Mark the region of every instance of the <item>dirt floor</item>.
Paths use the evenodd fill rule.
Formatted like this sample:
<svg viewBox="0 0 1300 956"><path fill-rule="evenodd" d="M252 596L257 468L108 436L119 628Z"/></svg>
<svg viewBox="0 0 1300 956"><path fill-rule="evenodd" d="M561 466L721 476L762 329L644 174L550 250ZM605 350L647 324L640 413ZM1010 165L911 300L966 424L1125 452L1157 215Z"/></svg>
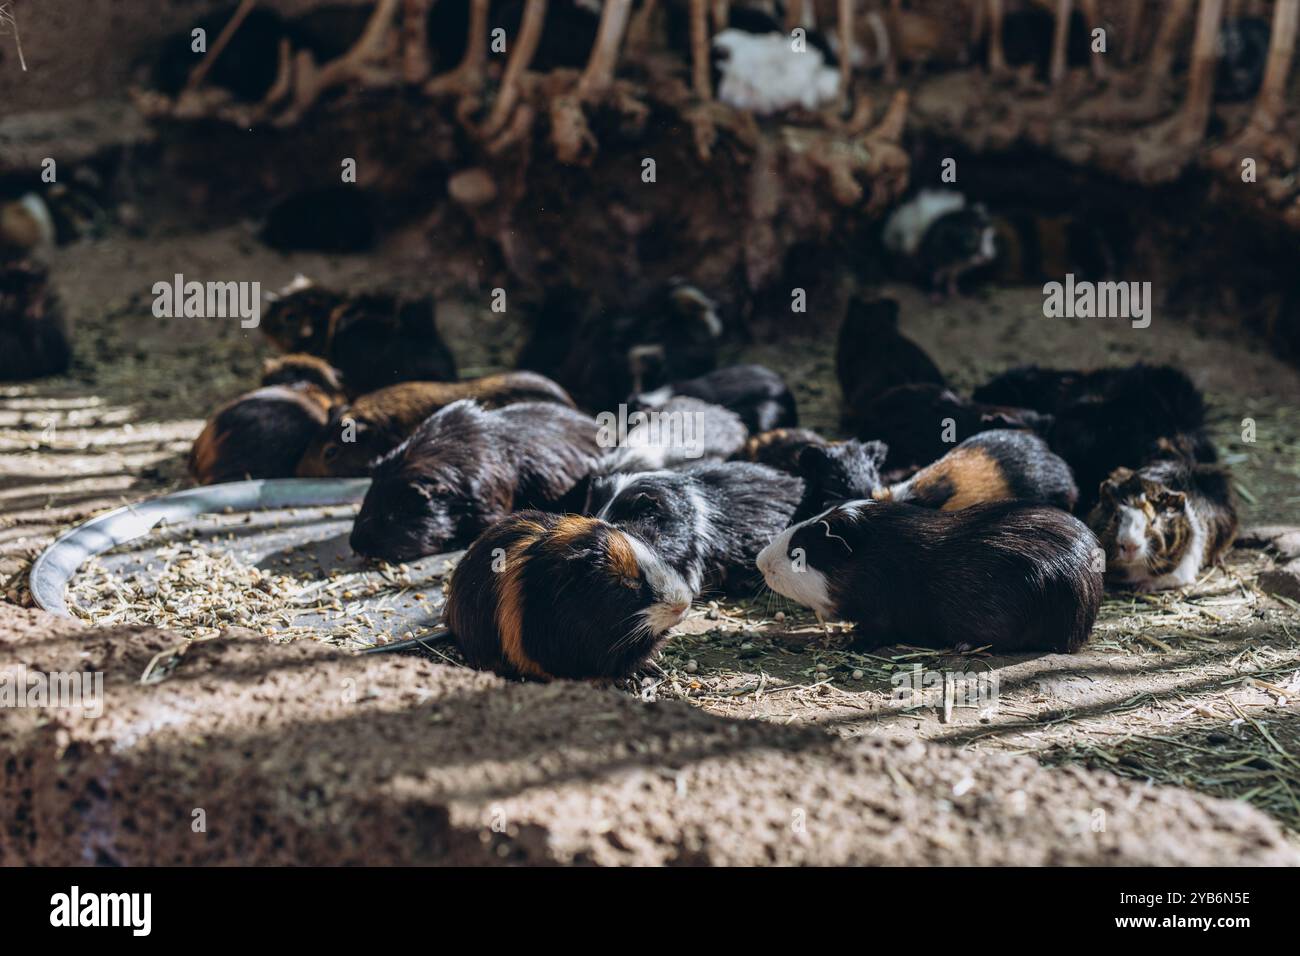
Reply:
<svg viewBox="0 0 1300 956"><path fill-rule="evenodd" d="M849 652L846 631L768 596L740 606L699 605L649 672L616 691L519 686L463 671L449 647L442 665L403 657L377 668L420 668L410 679L437 698L473 693L496 715L492 734L505 733L501 714L563 698L633 748L613 762L637 764L628 701L681 700L710 719L693 725L676 703L661 713L708 736L713 772L738 782L806 775L826 800L842 775L895 775L888 754L903 741L932 741L943 746L920 751L933 766L965 768L1009 800L1017 788L998 781L1004 771L1049 802L1076 787L1070 818L1047 819L1025 858L968 833L948 847L894 857L901 862L1217 861L1241 853L1231 826L1211 821L1207 829L1229 833L1218 852L1171 849L1185 837L1170 821L1192 811L1172 801L1127 848L1050 849L1097 802L1084 793L1115 786L1139 801L1152 781L1247 801L1280 823L1295 853L1300 844L1300 605L1265 595L1258 576L1279 560L1267 549L1240 549L1186 593L1111 596L1090 642L1079 654L1005 658L889 648L871 656ZM266 346L234 320L161 320L150 315L152 283L173 276L259 279L270 290L303 272L322 282L360 288L399 282L407 289L427 284L427 267L397 246L369 258L268 254L242 226L198 235L82 242L54 253L56 284L76 324L78 355L72 375L0 390L0 576L7 601L23 604L29 563L57 533L97 512L184 485L184 457L207 409L254 383ZM1216 316L1156 316L1142 331L1114 320L1045 320L1037 289L1002 289L933 305L913 289L899 287L904 327L962 387L1021 361L1082 366L1145 360L1174 362L1186 369L1211 398L1214 435L1235 472L1246 525L1300 523L1300 375L1249 338L1221 336ZM695 819L703 844L661 834L642 846L591 849L591 819L683 786L678 777L642 767L635 782L602 774L599 789L584 786L594 763L572 777L525 774L531 750L498 750L497 738L486 733L454 755L498 782L477 792L474 814L490 795L513 794L515 819L539 814L556 823L566 806L583 807L574 824L548 826L544 858L602 861L692 861L688 845L708 845L698 859L716 862L886 860L889 856L817 841L815 851L775 852L761 839L742 852L718 849L743 836ZM782 369L797 391L805 424L834 432L839 408L831 342L790 327L781 341L753 341L735 355ZM448 302L439 319L466 375L506 367L519 340L516 319L473 303ZM800 754L722 761L729 733L746 748L806 748ZM1016 754L1109 772L1062 777L1005 757ZM867 801L895 799L916 783L897 780ZM1227 814L1223 804L1196 800L1197 813ZM38 621L22 625L57 642L57 631ZM554 733L567 712L557 708L540 733ZM1246 417L1256 423L1257 442L1241 440ZM254 662L244 636L238 654Z"/></svg>

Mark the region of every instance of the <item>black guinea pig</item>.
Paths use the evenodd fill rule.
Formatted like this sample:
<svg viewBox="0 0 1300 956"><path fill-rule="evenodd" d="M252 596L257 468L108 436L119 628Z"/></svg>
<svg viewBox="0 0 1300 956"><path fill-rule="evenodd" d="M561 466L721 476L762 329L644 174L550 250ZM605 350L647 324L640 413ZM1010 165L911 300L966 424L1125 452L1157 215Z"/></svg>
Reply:
<svg viewBox="0 0 1300 956"><path fill-rule="evenodd" d="M1080 496L1071 471L1064 460L1054 454L1042 438L1028 431L999 429L979 433L963 441L941 458L904 481L876 491L867 496L879 501L909 502L916 505L947 511L960 510L979 503L1012 499L1051 505L1071 512Z"/></svg>
<svg viewBox="0 0 1300 956"><path fill-rule="evenodd" d="M849 502L788 528L760 553L756 563L771 589L811 608L824 618L854 621L858 645L867 648L895 642L927 647L990 646L995 653L1026 651L1074 652L1086 641L1095 621L1103 593L1101 548L1090 530L1076 518L1056 508L1013 501L977 505L960 511L942 512L899 503Z"/></svg>
<svg viewBox="0 0 1300 956"><path fill-rule="evenodd" d="M363 476L368 474L371 462L398 445L432 414L455 401L472 398L485 408L497 408L524 402L552 402L572 407L572 400L560 386L543 376L530 372L508 372L479 378L452 382L402 382L362 395L350 404L338 404L331 411L328 424L305 449L296 471L299 476Z"/></svg>
<svg viewBox="0 0 1300 956"><path fill-rule="evenodd" d="M527 509L562 510L600 461L594 420L566 406L547 403L524 403L487 411L471 400L460 400L440 410L423 422L410 437L378 460L372 470L373 478L351 532L350 545L358 554L399 562L464 546L511 511Z"/></svg>
<svg viewBox="0 0 1300 956"><path fill-rule="evenodd" d="M800 457L806 447L826 447L831 443L813 430L804 428L775 428L751 436L735 458L769 466L790 474L800 475Z"/></svg>
<svg viewBox="0 0 1300 956"><path fill-rule="evenodd" d="M660 408L676 396L688 396L725 407L738 414L749 431L757 432L796 425L798 416L795 399L784 379L777 373L762 365L750 364L724 367L694 378L674 382L657 390L637 394L632 402L642 408Z"/></svg>
<svg viewBox="0 0 1300 956"><path fill-rule="evenodd" d="M950 450L953 442L983 431L1008 428L1029 429L1043 435L1050 427L1053 417L1030 409L986 404L967 400L950 390L935 384L914 384L893 388L854 411L858 413L857 435L863 438L879 439L888 446L888 457L883 466L887 473L903 472L932 463Z"/></svg>
<svg viewBox="0 0 1300 956"><path fill-rule="evenodd" d="M683 577L696 595L713 586L731 595L751 595L759 582L752 563L760 550L789 523L802 496L802 483L798 478L761 465L735 461L708 463L676 471L661 471L594 478L586 510L646 541Z"/></svg>
<svg viewBox="0 0 1300 956"><path fill-rule="evenodd" d="M533 330L517 361L517 367L541 372L562 384L581 406L596 410L613 409L630 395L659 388L671 382L701 375L716 368L718 347L724 331L715 302L696 287L674 280L646 295L634 295L632 304L618 311L607 311L583 292L565 286L550 290L536 312Z"/></svg>
<svg viewBox="0 0 1300 956"><path fill-rule="evenodd" d="M237 480L292 477L300 457L309 444L325 426L331 406L342 398L306 381L295 384L266 386L242 395L223 406L209 419L192 446L188 461L189 472L198 484L207 484Z"/></svg>
<svg viewBox="0 0 1300 956"><path fill-rule="evenodd" d="M631 411L624 420L612 412L600 412L596 418L599 425L598 442L607 450L600 469L605 474L649 471L687 466L706 460L728 459L742 449L749 433L738 415L726 408L690 397L681 396L671 399L656 409Z"/></svg>
<svg viewBox="0 0 1300 956"><path fill-rule="evenodd" d="M846 427L856 432L863 407L889 389L902 385L926 383L942 386L945 378L926 352L898 331L899 306L895 300L888 298L869 299L853 298L839 330L836 357L836 371L845 404L843 418Z"/></svg>
<svg viewBox="0 0 1300 956"><path fill-rule="evenodd" d="M804 480L804 496L794 516L793 521L801 521L844 501L869 498L883 485L881 468L888 454L888 447L880 441L863 442L854 439L843 442L806 446L798 458L798 473Z"/></svg>
<svg viewBox="0 0 1300 956"><path fill-rule="evenodd" d="M66 372L72 360L68 323L56 295L49 285L46 269L31 258L0 263L0 381L36 378Z"/></svg>
<svg viewBox="0 0 1300 956"><path fill-rule="evenodd" d="M452 573L444 620L471 666L517 677L587 679L624 677L636 671L660 646L667 631L685 617L693 595L684 580L647 545L635 536L591 517L520 511L489 527L470 547Z"/></svg>

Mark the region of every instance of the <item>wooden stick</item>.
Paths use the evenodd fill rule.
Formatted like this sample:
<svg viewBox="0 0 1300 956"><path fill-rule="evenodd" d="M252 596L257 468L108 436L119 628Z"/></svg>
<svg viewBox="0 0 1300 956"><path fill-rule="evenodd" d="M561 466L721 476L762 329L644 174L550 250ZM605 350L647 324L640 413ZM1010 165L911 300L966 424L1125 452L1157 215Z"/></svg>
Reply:
<svg viewBox="0 0 1300 956"><path fill-rule="evenodd" d="M220 33L209 51L189 75L185 89L193 89L201 85L217 60L239 27L255 7L257 0L241 0L240 5Z"/></svg>

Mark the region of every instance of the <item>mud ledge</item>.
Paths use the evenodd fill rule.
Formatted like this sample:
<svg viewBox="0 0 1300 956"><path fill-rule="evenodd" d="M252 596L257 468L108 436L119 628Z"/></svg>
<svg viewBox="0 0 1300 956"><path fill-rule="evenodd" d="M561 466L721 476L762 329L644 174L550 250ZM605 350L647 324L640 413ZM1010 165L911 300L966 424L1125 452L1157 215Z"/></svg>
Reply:
<svg viewBox="0 0 1300 956"><path fill-rule="evenodd" d="M352 659L318 645L275 646L241 632L193 646L169 669L165 652L184 643L173 634L145 629L90 629L37 612L0 605L0 644L6 673L103 670L105 707L97 720L73 711L15 709L0 731L4 802L15 809L0 839L0 864L684 863L1071 864L1300 864L1275 822L1247 806L1075 769L1047 770L1026 758L968 754L915 742L833 739L819 730L723 720L673 702L650 704L583 684L526 685L411 658ZM160 682L139 683L151 660Z"/></svg>

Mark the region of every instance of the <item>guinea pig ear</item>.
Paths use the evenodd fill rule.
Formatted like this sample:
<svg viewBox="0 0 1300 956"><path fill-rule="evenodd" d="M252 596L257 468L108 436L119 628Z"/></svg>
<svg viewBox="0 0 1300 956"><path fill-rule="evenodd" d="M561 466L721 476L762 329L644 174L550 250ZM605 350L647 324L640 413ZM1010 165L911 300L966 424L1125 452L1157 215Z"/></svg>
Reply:
<svg viewBox="0 0 1300 956"><path fill-rule="evenodd" d="M1161 493L1157 499L1158 507L1164 510L1171 511L1184 511L1186 504L1186 496L1181 492L1171 491Z"/></svg>
<svg viewBox="0 0 1300 956"><path fill-rule="evenodd" d="M814 445L808 445L800 452L797 462L798 471L804 478L812 480L824 477L829 472L832 461L831 455L825 447Z"/></svg>

